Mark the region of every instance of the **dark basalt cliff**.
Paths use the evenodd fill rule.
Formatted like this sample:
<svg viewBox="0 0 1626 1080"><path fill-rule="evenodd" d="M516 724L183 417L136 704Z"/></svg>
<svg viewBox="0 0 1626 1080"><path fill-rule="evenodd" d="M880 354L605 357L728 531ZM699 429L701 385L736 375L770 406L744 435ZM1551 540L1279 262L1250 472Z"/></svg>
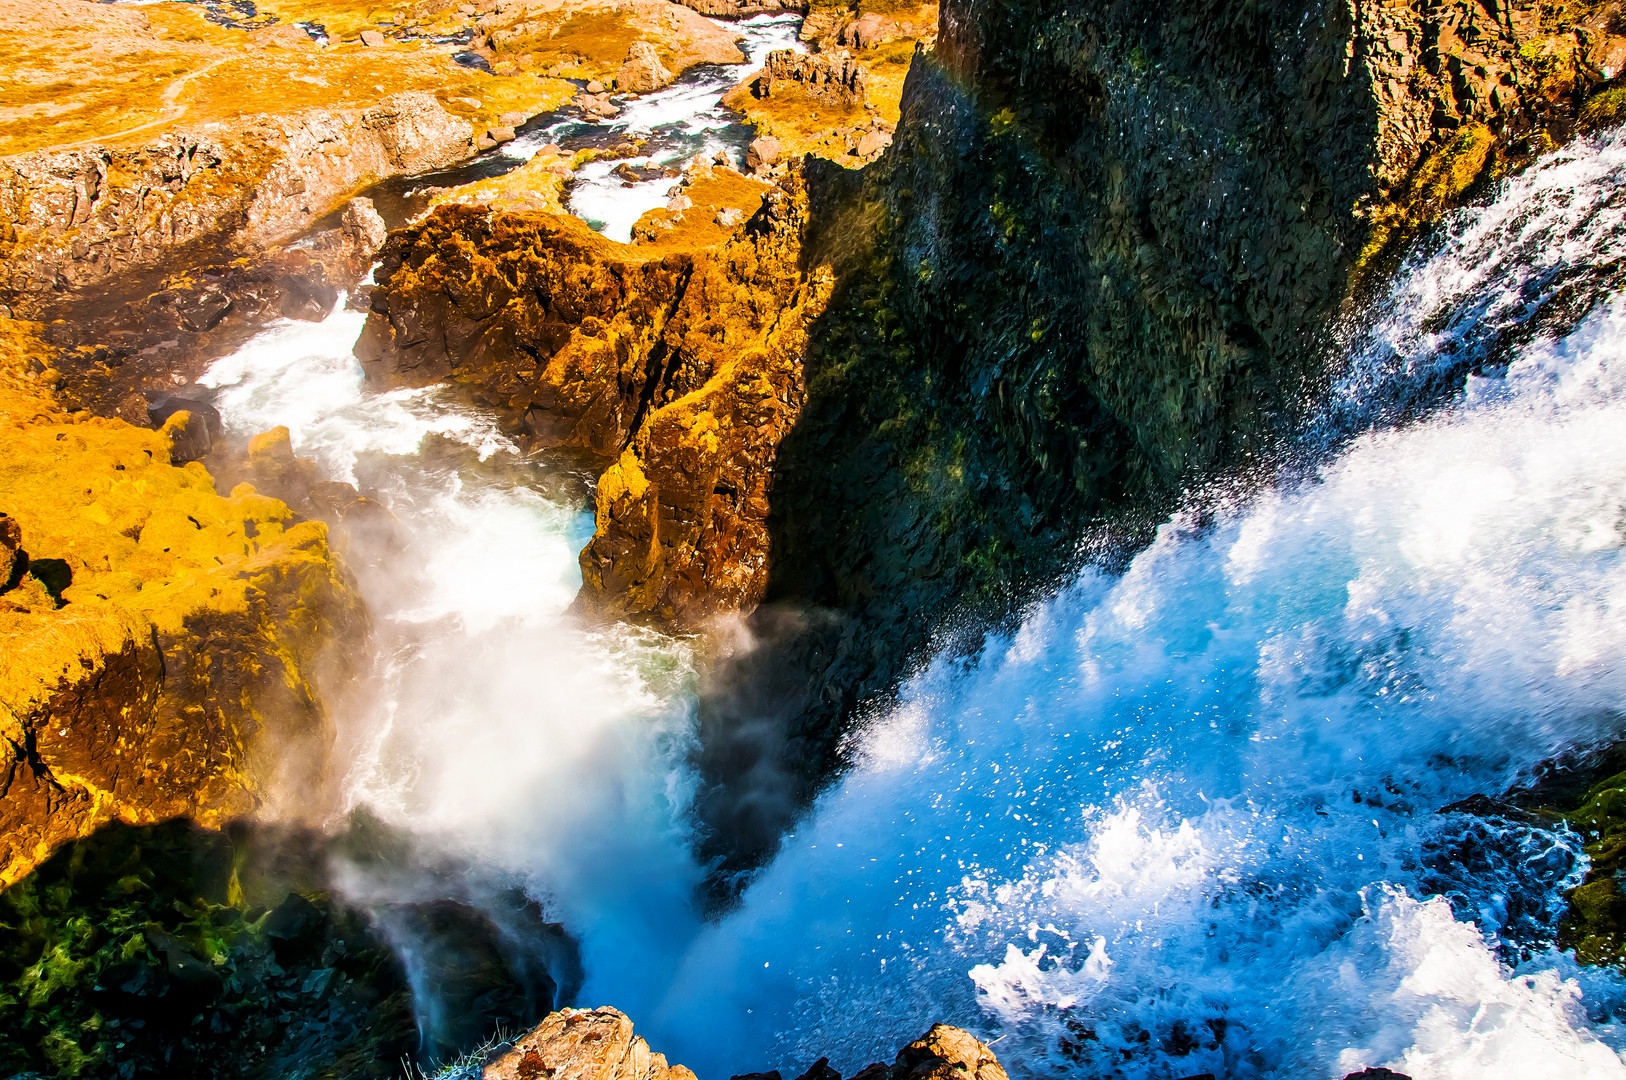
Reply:
<svg viewBox="0 0 1626 1080"><path fill-rule="evenodd" d="M1602 119L1626 48L1613 5L1180 1L1172 3L945 3L936 51L916 53L891 150L860 174L811 158L747 227L714 250L618 262L545 215L448 210L395 238L361 353L380 378L448 377L470 384L540 446L581 446L608 463L599 494L598 534L584 555L583 609L694 630L718 613L746 614L745 634L717 635L701 709L702 812L722 882L757 863L838 763L840 736L864 703L887 693L933 640L1005 619L1085 553L1128 547L1191 486L1271 458L1316 406L1337 328L1420 228L1484 184L1573 133L1584 102ZM774 401L770 414L740 407L747 398Z"/></svg>
<svg viewBox="0 0 1626 1080"><path fill-rule="evenodd" d="M806 355L807 405L780 448L770 500L771 575L753 626L766 643L719 665L702 719L705 768L720 781L703 804L725 866L747 866L773 848L779 831L836 760L838 734L867 697L886 693L931 638L1003 618L1080 556L1078 537L1092 537L1099 558L1165 514L1181 490L1269 455L1315 405L1338 325L1419 228L1483 184L1572 133L1581 103L1621 67L1613 9L1430 3L979 3L945 3L936 52L916 54L892 150L861 177L814 170L815 226L838 283Z"/></svg>

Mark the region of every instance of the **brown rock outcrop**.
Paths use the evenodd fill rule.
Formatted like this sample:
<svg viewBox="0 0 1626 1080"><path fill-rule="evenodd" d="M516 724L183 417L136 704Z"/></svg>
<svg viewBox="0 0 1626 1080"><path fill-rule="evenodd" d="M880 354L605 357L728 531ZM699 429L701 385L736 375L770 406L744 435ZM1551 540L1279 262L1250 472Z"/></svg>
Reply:
<svg viewBox="0 0 1626 1080"><path fill-rule="evenodd" d="M834 104L863 104L867 93L868 73L849 53L842 51L810 55L790 50L776 50L769 53L762 71L747 83L753 96L760 99L790 90Z"/></svg>
<svg viewBox="0 0 1626 1080"><path fill-rule="evenodd" d="M481 1080L535 1080L544 1076L554 1080L694 1080L693 1072L682 1066L669 1066L663 1054L653 1053L644 1038L634 1035L632 1020L611 1007L587 1010L565 1009L553 1013L483 1068Z"/></svg>
<svg viewBox="0 0 1626 1080"><path fill-rule="evenodd" d="M612 244L570 219L448 206L391 238L358 355L375 383L419 385L443 379L469 384L535 446L584 450L606 466L597 491L597 534L582 554L584 584L578 606L599 617L635 617L681 628L695 628L715 614L752 608L766 584L768 489L777 445L797 415L804 394L800 373L808 326L828 298L828 273L799 267L808 204L795 184L790 191L772 189L749 226L715 250L638 249Z"/></svg>
<svg viewBox="0 0 1626 1080"><path fill-rule="evenodd" d="M807 0L679 0L683 5L709 17L728 19L742 19L764 14L777 14L786 12L804 14L809 10Z"/></svg>
<svg viewBox="0 0 1626 1080"><path fill-rule="evenodd" d="M208 127L190 133L174 132L141 147L36 152L0 160L0 293L19 315L48 311L67 294L120 277L173 265L188 255L247 254L292 238L360 188L389 176L448 165L474 152L468 120L449 112L431 93L399 93L367 109L312 110L284 118L261 118L240 132Z"/></svg>
<svg viewBox="0 0 1626 1080"><path fill-rule="evenodd" d="M692 1080L694 1074L684 1066L671 1064L634 1033L633 1021L616 1009L603 1007L588 1010L566 1009L555 1012L534 1029L499 1051L484 1065L480 1080L533 1080L542 1076L556 1080ZM938 1023L920 1038L900 1050L893 1065L871 1064L854 1075L869 1080L1007 1080L1007 1074L990 1049L965 1030ZM806 1078L841 1080L840 1075L822 1058L807 1071ZM777 1072L747 1076L777 1077Z"/></svg>
<svg viewBox="0 0 1626 1080"><path fill-rule="evenodd" d="M117 420L63 415L18 363L30 345L17 324L4 320L0 329L0 501L12 572L0 588L0 885L14 881L60 845L114 819L138 825L184 815L210 825L255 809L268 792L295 790L320 775L332 734L317 679L346 669L338 643L365 630L365 614L344 570L328 547L325 525L296 520L285 505L244 485L222 498L201 464L171 465L191 455L190 439L208 437L200 416L177 410L164 431L143 430Z"/></svg>
<svg viewBox="0 0 1626 1080"><path fill-rule="evenodd" d="M623 93L646 93L668 85L676 76L661 63L660 55L653 44L643 41L633 43L629 50L625 61L616 74L616 89Z"/></svg>

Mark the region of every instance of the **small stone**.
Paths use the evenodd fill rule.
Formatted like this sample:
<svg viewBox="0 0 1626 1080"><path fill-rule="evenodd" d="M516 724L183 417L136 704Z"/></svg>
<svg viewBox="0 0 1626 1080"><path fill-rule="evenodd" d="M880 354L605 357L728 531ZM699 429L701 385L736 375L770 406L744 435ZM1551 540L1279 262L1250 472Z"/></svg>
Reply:
<svg viewBox="0 0 1626 1080"><path fill-rule="evenodd" d="M386 44L386 40L384 36L381 32L369 29L361 32L360 39L362 44L369 47L380 47Z"/></svg>
<svg viewBox="0 0 1626 1080"><path fill-rule="evenodd" d="M861 157L869 157L878 153L890 144L891 138L886 132L878 130L871 130L860 137L856 146L856 152Z"/></svg>
<svg viewBox="0 0 1626 1080"><path fill-rule="evenodd" d="M494 145L513 141L516 137L515 128L508 126L502 126L489 129L487 133Z"/></svg>
<svg viewBox="0 0 1626 1080"><path fill-rule="evenodd" d="M679 191L667 201L666 207L669 211L680 212L689 209L694 205L692 201L683 191Z"/></svg>
<svg viewBox="0 0 1626 1080"><path fill-rule="evenodd" d="M211 444L207 423L203 417L184 409L172 413L165 421L160 431L170 442L170 463L178 466L202 459L209 451Z"/></svg>
<svg viewBox="0 0 1626 1080"><path fill-rule="evenodd" d="M744 210L734 207L725 207L718 212L715 219L716 223L723 228L730 229L734 228L744 218Z"/></svg>
<svg viewBox="0 0 1626 1080"><path fill-rule="evenodd" d="M606 88L602 82L596 79L588 82L585 89L589 95L596 95L604 93Z"/></svg>
<svg viewBox="0 0 1626 1080"><path fill-rule="evenodd" d="M748 169L755 170L762 166L771 166L778 161L782 148L779 140L770 136L760 136L749 144L746 154L746 164Z"/></svg>

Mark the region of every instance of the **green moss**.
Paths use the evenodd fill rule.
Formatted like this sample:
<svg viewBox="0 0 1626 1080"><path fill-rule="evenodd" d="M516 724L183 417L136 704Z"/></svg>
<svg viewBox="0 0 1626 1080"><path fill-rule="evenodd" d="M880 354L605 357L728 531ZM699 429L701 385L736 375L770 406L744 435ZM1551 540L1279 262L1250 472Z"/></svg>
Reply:
<svg viewBox="0 0 1626 1080"><path fill-rule="evenodd" d="M1564 815L1569 824L1581 834L1591 864L1585 881L1569 895L1570 910L1560 930L1560 945L1574 949L1578 959L1586 963L1603 963L1626 968L1626 893L1622 892L1619 879L1626 866L1626 772L1599 782L1587 792L1578 808Z"/></svg>
<svg viewBox="0 0 1626 1080"><path fill-rule="evenodd" d="M1583 131L1594 131L1620 123L1626 116L1626 88L1616 87L1602 91L1590 98L1581 108L1578 119L1578 127Z"/></svg>

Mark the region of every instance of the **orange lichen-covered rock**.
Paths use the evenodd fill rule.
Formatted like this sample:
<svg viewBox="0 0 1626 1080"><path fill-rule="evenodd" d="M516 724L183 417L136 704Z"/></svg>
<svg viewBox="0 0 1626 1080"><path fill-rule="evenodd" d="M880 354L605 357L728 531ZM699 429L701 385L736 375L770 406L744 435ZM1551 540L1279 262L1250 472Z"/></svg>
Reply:
<svg viewBox="0 0 1626 1080"><path fill-rule="evenodd" d="M319 773L332 732L316 682L321 671L343 669L335 643L365 626L365 615L346 573L329 549L324 524L297 521L283 503L243 487L222 498L202 464L172 465L176 433L145 430L117 420L63 414L23 371L22 360L35 348L24 325L0 319L0 498L14 571L0 589L0 885L15 881L61 844L113 819L143 824L185 814L209 825L254 809L267 791L296 787L304 772Z"/></svg>
<svg viewBox="0 0 1626 1080"><path fill-rule="evenodd" d="M543 1076L558 1080L692 1080L694 1074L682 1065L669 1065L664 1055L653 1052L645 1040L635 1034L632 1020L614 1008L563 1009L550 1014L541 1024L519 1038L498 1048L482 1067L481 1080L533 1080ZM872 1080L1007 1080L1007 1074L987 1045L965 1030L937 1023L925 1035L900 1050L893 1065L872 1064L854 1075ZM829 1066L828 1059L819 1059L803 1076L839 1080L841 1075ZM756 1077L776 1077L776 1073L745 1074Z"/></svg>
<svg viewBox="0 0 1626 1080"><path fill-rule="evenodd" d="M694 1073L681 1065L669 1066L663 1054L653 1053L645 1039L635 1035L633 1022L624 1014L610 1007L582 1010L565 1008L549 1015L541 1024L523 1036L483 1067L482 1080L532 1080L541 1076L560 1080L693 1080Z"/></svg>
<svg viewBox="0 0 1626 1080"><path fill-rule="evenodd" d="M446 207L391 239L358 355L375 383L421 384L446 378L469 385L536 448L567 447L587 451L607 466L597 492L595 537L581 555L584 583L578 607L596 616L640 618L679 628L695 628L716 614L754 608L766 586L768 486L779 442L797 416L804 396L801 369L809 322L823 311L832 283L827 270L799 265L808 204L798 182L767 190L754 216L732 233L712 225L719 246L613 244L567 218L494 212L478 207Z"/></svg>

